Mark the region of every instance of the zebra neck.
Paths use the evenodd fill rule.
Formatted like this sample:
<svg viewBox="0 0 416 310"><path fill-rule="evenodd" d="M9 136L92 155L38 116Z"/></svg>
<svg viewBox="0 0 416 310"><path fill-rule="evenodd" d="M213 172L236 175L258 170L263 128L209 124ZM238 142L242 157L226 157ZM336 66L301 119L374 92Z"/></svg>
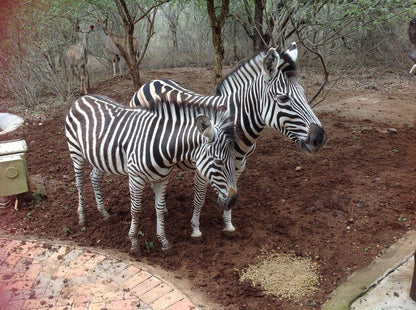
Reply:
<svg viewBox="0 0 416 310"><path fill-rule="evenodd" d="M251 84L246 86L242 89L240 89L236 92L227 96L233 96L233 99L229 101L228 109L233 116L239 138L237 142L236 151L243 156L252 150L253 145L254 145L265 127L265 123L261 114L262 102L259 98L261 94L256 95L256 92L259 88L260 83L258 79Z"/></svg>
<svg viewBox="0 0 416 310"><path fill-rule="evenodd" d="M264 84L262 74L262 64L266 53L262 52L248 60L228 75L219 85L216 91L216 95L233 97L229 104L228 109L234 117L237 131L239 131L239 138L237 151L244 154L250 151L264 128L265 123L261 115L262 103L262 99ZM242 149L239 151L238 148Z"/></svg>

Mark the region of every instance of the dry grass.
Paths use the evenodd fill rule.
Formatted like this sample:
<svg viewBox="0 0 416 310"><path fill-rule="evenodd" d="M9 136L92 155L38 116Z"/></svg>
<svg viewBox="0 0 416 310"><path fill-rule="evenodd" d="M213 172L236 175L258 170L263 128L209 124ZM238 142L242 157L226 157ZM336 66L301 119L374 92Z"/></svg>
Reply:
<svg viewBox="0 0 416 310"><path fill-rule="evenodd" d="M310 297L319 287L318 265L314 263L308 258L304 258L289 254L266 253L258 258L258 262L246 268L240 272L240 281L243 282L247 280L251 281L253 286L258 285L268 294L272 294L276 296L293 299L298 299L302 297Z"/></svg>

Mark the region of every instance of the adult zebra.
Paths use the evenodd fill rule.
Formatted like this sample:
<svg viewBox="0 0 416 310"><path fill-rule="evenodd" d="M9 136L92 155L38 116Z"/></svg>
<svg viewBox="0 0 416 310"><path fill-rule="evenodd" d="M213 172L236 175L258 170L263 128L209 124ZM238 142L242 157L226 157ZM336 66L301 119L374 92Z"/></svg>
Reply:
<svg viewBox="0 0 416 310"><path fill-rule="evenodd" d="M230 209L237 197L235 170L235 127L226 108L214 108L201 105L179 105L174 102L156 105L150 108L130 108L119 104L104 96L88 95L80 98L74 103L67 114L65 127L69 150L73 162L79 199L78 210L80 224L84 224L83 186L85 182L84 172L87 161L94 167L91 178L98 209L104 218L108 217L101 194L100 187L104 172L121 175L128 175L131 200L131 223L129 233L133 251L138 250L138 217L141 206L142 190L146 182L152 182L152 187L155 194L155 204L157 219L157 236L164 250L170 249L170 245L165 235L164 224L164 215L166 211L165 192L169 175L175 166L196 169L200 179L210 183L218 195L220 204L225 210Z"/></svg>
<svg viewBox="0 0 416 310"><path fill-rule="evenodd" d="M258 137L266 126L281 132L288 137L299 144L307 152L316 152L325 144L326 134L319 120L315 115L309 105L303 90L296 77L297 45L293 43L286 52L278 48L271 48L247 60L222 80L215 92L215 97L200 95L186 89L171 80L156 80L146 83L135 93L130 102L130 106L151 106L162 101L168 102L172 101L184 104L188 102L200 102L208 106L226 106L233 118L237 131L241 133L236 142L236 159L237 179L244 169L247 157L254 151ZM197 237L201 236L199 225L200 212L204 201L207 184L196 176L195 183L194 211L191 223L193 229L192 236ZM223 218L226 232L233 232L235 229L231 221L231 209L223 212Z"/></svg>

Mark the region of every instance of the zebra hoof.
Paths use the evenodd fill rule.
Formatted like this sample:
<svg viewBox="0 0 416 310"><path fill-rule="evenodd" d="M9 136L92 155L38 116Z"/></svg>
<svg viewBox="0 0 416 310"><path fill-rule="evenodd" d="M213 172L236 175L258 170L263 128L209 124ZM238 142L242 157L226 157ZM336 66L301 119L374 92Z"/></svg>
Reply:
<svg viewBox="0 0 416 310"><path fill-rule="evenodd" d="M191 236L191 242L195 244L199 244L202 243L203 237L202 239L202 235L201 235L198 237Z"/></svg>
<svg viewBox="0 0 416 310"><path fill-rule="evenodd" d="M200 240L202 236L202 234L200 231L196 233L192 233L191 236L191 238L195 240Z"/></svg>
<svg viewBox="0 0 416 310"><path fill-rule="evenodd" d="M169 246L165 247L162 248L162 253L167 254L165 255L169 255L173 254L173 248L170 244Z"/></svg>
<svg viewBox="0 0 416 310"><path fill-rule="evenodd" d="M141 253L141 251L139 247L135 247L134 249L133 246L130 250L130 254L133 256L139 256Z"/></svg>
<svg viewBox="0 0 416 310"><path fill-rule="evenodd" d="M112 218L110 214L109 214L105 216L104 215L103 220L106 222L111 222Z"/></svg>
<svg viewBox="0 0 416 310"><path fill-rule="evenodd" d="M223 229L223 234L227 237L234 237L236 235L236 231L234 227L232 228L234 229Z"/></svg>

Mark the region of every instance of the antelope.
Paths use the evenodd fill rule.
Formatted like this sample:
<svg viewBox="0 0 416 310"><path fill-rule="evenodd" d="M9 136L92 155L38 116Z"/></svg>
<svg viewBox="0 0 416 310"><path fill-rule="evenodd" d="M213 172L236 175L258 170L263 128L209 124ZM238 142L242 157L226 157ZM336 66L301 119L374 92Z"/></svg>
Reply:
<svg viewBox="0 0 416 310"><path fill-rule="evenodd" d="M123 36L119 36L114 34L108 35L104 29L101 33L103 40L105 43L105 52L108 57L111 61L113 65L113 77L117 77L117 67L119 76L122 76L121 62L120 64L121 57L125 58L125 53L129 52L128 51L128 46L127 37ZM135 57L136 55L136 60L139 60L139 41L135 38L133 38L133 42Z"/></svg>
<svg viewBox="0 0 416 310"><path fill-rule="evenodd" d="M87 70L88 54L88 36L91 31L94 31L94 25L92 25L87 29L82 29L77 25L75 29L76 32L81 34L82 39L69 47L66 53L67 62L70 79L69 91L71 90L73 83L73 78L75 74L75 67L77 71L80 78L81 85L80 90L82 94L87 94L90 86L89 81L89 75Z"/></svg>
<svg viewBox="0 0 416 310"><path fill-rule="evenodd" d="M409 23L408 32L409 40L415 47L416 45L416 15ZM412 74L416 74L416 49L415 49L411 52L410 56L415 64L412 67L409 73Z"/></svg>

